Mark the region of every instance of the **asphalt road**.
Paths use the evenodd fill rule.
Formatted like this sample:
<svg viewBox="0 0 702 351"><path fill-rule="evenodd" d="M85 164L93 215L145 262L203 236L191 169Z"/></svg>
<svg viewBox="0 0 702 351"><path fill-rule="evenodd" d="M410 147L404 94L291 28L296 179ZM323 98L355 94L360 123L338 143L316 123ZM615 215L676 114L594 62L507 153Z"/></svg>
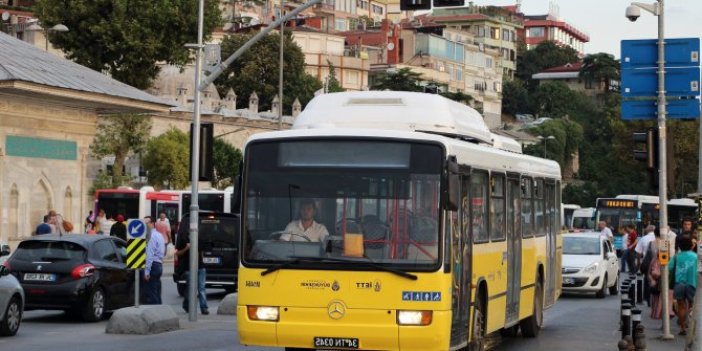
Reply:
<svg viewBox="0 0 702 351"><path fill-rule="evenodd" d="M163 301L174 309L181 318L181 330L155 335L136 336L132 335L113 335L105 334L106 321L95 323L85 323L59 312L41 311L26 312L18 335L0 339L0 350L45 351L65 350L98 351L151 350L155 351L230 350L282 350L271 348L245 347L238 343L235 316L216 316L218 303L225 295L224 291L210 290L207 295L212 315L206 316L199 315L198 321L193 323L188 322L187 314L180 307L182 299L178 296L170 275L172 268L167 264L163 279ZM547 350L590 351L616 351L620 333L618 329L618 310L619 296L608 296L604 299L596 299L591 296L563 296L554 307L545 313L545 327L537 339L526 339L519 336L511 337L492 336L492 341L497 344L492 350L527 351ZM660 351L671 350L683 350L683 339L678 335L674 341L660 341L655 339L660 333L660 322L646 319L648 350ZM674 320L672 331L677 332ZM648 308L642 307L646 317Z"/></svg>

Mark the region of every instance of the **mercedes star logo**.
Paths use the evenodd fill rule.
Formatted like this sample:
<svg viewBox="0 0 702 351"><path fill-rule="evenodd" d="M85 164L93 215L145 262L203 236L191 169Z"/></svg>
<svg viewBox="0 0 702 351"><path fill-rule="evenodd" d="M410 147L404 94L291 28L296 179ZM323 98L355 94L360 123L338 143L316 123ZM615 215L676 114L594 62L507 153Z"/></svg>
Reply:
<svg viewBox="0 0 702 351"><path fill-rule="evenodd" d="M42 266L40 265L37 266L37 271L41 271L42 270Z"/></svg>
<svg viewBox="0 0 702 351"><path fill-rule="evenodd" d="M331 318L336 320L340 319L344 316L346 311L346 307L343 302L336 300L329 303L328 308L328 314Z"/></svg>

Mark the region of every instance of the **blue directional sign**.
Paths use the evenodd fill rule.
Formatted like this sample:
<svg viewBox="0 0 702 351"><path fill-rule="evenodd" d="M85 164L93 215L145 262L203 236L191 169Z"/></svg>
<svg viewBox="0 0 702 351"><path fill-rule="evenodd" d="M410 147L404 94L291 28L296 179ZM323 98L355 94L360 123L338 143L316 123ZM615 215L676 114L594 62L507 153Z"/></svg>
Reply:
<svg viewBox="0 0 702 351"><path fill-rule="evenodd" d="M649 40L622 40L621 45L622 52L621 65L621 84L622 104L621 119L626 120L657 119L656 97L658 93L658 39ZM693 119L700 117L700 102L696 97L700 97L700 38L682 38L680 39L665 39L665 74L666 116L673 119Z"/></svg>
<svg viewBox="0 0 702 351"><path fill-rule="evenodd" d="M658 72L654 69L627 69L621 71L621 93L623 98L647 96L656 96L658 88ZM696 67L665 68L665 88L666 96L700 96L700 66Z"/></svg>
<svg viewBox="0 0 702 351"><path fill-rule="evenodd" d="M653 100L638 101L634 100L632 101L622 101L622 110L621 114L623 120L649 120L657 118L657 102ZM669 119L697 119L700 115L700 99L683 99L677 100L667 99L666 116Z"/></svg>
<svg viewBox="0 0 702 351"><path fill-rule="evenodd" d="M146 224L142 220L138 219L129 219L127 227L127 235L128 239L142 239L145 237L146 229Z"/></svg>
<svg viewBox="0 0 702 351"><path fill-rule="evenodd" d="M648 39L644 40L621 40L621 69L644 68L648 68L657 67L658 47L658 43L657 39ZM677 38L675 39L666 39L664 49L666 67L675 67L700 66L700 38Z"/></svg>

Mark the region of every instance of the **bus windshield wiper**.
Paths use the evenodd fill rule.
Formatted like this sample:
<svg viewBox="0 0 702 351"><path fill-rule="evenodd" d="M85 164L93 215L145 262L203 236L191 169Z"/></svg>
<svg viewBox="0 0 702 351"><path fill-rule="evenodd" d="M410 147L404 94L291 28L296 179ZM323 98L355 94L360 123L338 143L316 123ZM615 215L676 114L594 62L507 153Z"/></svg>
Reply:
<svg viewBox="0 0 702 351"><path fill-rule="evenodd" d="M290 260L273 266L261 272L261 277L281 269L286 268L301 262L336 262L358 264L364 265L384 271L412 280L417 280L418 278L416 275L382 265L374 262L366 257L367 261L349 260L351 259L324 257L302 256L292 256Z"/></svg>

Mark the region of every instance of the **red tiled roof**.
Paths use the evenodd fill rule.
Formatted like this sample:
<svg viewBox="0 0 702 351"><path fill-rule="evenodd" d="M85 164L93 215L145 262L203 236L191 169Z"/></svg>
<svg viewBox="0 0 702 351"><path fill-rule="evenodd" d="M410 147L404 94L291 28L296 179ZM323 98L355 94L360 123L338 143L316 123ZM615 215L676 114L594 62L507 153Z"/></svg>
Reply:
<svg viewBox="0 0 702 351"><path fill-rule="evenodd" d="M552 73L557 72L579 72L582 67L582 62L575 62L573 63L569 63L565 65L549 68L542 71L544 72Z"/></svg>
<svg viewBox="0 0 702 351"><path fill-rule="evenodd" d="M387 44L387 38L384 32L380 32L346 31L348 32L337 33L337 34L345 37L347 45L358 45L361 41L363 45L374 46L382 46Z"/></svg>

